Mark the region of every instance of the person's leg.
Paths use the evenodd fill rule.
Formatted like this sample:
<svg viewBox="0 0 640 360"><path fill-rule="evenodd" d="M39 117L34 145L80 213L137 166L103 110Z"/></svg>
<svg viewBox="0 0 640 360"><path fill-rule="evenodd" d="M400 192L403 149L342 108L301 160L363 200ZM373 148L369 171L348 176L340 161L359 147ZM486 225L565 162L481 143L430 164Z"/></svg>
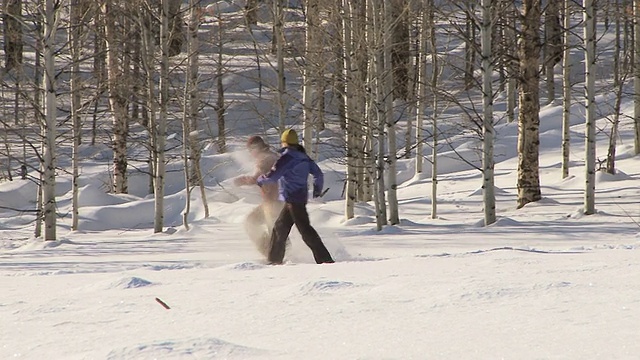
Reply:
<svg viewBox="0 0 640 360"><path fill-rule="evenodd" d="M291 213L293 217L296 226L301 235L304 242L312 251L315 260L317 264L326 263L333 263L334 261L321 239L316 230L311 226L307 210L306 209L306 204L302 203L291 204L292 209Z"/></svg>
<svg viewBox="0 0 640 360"><path fill-rule="evenodd" d="M286 241L289 234L294 223L290 206L292 204L285 203L275 223L271 236L271 247L268 258L269 262L275 264L281 264L284 258L286 246Z"/></svg>
<svg viewBox="0 0 640 360"><path fill-rule="evenodd" d="M276 221L283 208L285 203L282 201L271 201L266 203L265 204L265 215L266 219L265 220L267 224L269 235L270 238ZM289 248L291 244L290 238L287 238L286 243L286 248Z"/></svg>

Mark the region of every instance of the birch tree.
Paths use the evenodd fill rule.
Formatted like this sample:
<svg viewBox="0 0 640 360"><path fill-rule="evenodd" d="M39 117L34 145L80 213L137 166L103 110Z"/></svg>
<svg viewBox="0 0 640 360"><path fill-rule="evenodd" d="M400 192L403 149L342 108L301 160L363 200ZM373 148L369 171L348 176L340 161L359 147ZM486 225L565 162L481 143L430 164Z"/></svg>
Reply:
<svg viewBox="0 0 640 360"><path fill-rule="evenodd" d="M585 178L584 211L586 215L595 214L595 155L596 151L595 136L596 127L595 122L595 59L595 24L596 26L594 0L583 0L584 12L584 31L585 53L585 105L586 109L585 124Z"/></svg>
<svg viewBox="0 0 640 360"><path fill-rule="evenodd" d="M57 88L55 66L55 40L57 29L57 15L59 3L53 0L45 0L44 14L45 18L44 25L43 51L44 71L43 86L45 94L44 103L44 108L45 120L43 128L43 173L42 186L43 196L42 200L43 204L43 215L45 227L44 234L44 240L51 241L57 240L56 229L56 222L57 218L56 209L55 188L56 176L55 169L56 165L57 107Z"/></svg>
<svg viewBox="0 0 640 360"><path fill-rule="evenodd" d="M370 38L374 40L374 70L371 74L371 78L376 80L373 84L375 93L375 106L377 126L376 153L376 169L375 192L376 224L377 230L381 230L384 225L387 225L387 212L385 188L385 163L384 159L386 154L385 149L386 138L385 133L386 116L385 111L385 101L384 74L385 70L384 63L384 50L383 41L385 21L383 10L384 11L382 0L370 0L371 8L371 16L373 20L373 26L370 33Z"/></svg>
<svg viewBox="0 0 640 360"><path fill-rule="evenodd" d="M21 21L22 17L22 0L3 0L3 8L2 15L4 31L4 46L5 64L4 71L8 72L12 69L21 65L22 64L23 50L24 44L22 39L23 33Z"/></svg>
<svg viewBox="0 0 640 360"><path fill-rule="evenodd" d="M541 195L539 175L539 112L540 108L539 99L539 66L540 44L538 30L540 25L541 9L541 0L523 0L522 12L520 17L521 21L521 37L519 46L520 81L519 98L520 110L518 115L518 157L517 186L518 192L517 207L521 208L528 203L537 201L541 199Z"/></svg>
<svg viewBox="0 0 640 360"><path fill-rule="evenodd" d="M634 142L634 149L636 155L640 154L640 0L633 0L634 30L634 42L633 46L634 58L634 81L633 85L634 89L634 127L635 131Z"/></svg>
<svg viewBox="0 0 640 360"><path fill-rule="evenodd" d="M545 65L547 89L547 100L549 104L555 100L555 73L554 69L556 64L560 62L563 54L562 49L562 30L560 24L560 18L559 14L562 3L557 0L553 1L547 1L545 9L544 30L545 28L545 43L544 47L545 53Z"/></svg>
<svg viewBox="0 0 640 360"><path fill-rule="evenodd" d="M80 64L82 28L84 24L84 17L86 11L81 0L71 0L69 7L70 18L69 35L69 42L71 58L71 77L70 81L71 103L72 143L72 230L78 230L79 212L79 196L78 192L79 184L79 150L81 135L81 127L80 110L81 106L80 79Z"/></svg>
<svg viewBox="0 0 640 360"><path fill-rule="evenodd" d="M161 0L161 17L160 40L161 59L160 60L160 85L159 83L160 93L159 110L157 127L152 130L156 132L155 155L154 195L154 233L158 233L163 231L164 221L164 196L165 174L165 148L167 132L167 114L169 98L169 57L170 45L169 22L169 0Z"/></svg>
<svg viewBox="0 0 640 360"><path fill-rule="evenodd" d="M569 177L570 159L570 129L571 107L571 75L570 46L571 32L569 31L571 24L571 13L570 6L572 0L564 0L563 7L564 18L563 25L563 63L562 67L563 77L563 88L562 105L563 109L562 132L562 179Z"/></svg>
<svg viewBox="0 0 640 360"><path fill-rule="evenodd" d="M383 59L384 69L382 82L383 86L384 102L384 119L389 146L389 150L388 159L389 163L388 176L389 186L388 191L389 213L389 221L392 226L400 223L397 194L397 175L396 171L397 157L397 139L395 121L395 117L393 109L393 102L394 70L392 62L393 37L394 29L397 24L394 20L391 0L384 0L384 23L383 40L382 44L383 48Z"/></svg>
<svg viewBox="0 0 640 360"><path fill-rule="evenodd" d="M614 59L613 64L613 90L615 93L615 100L611 122L611 131L609 137L609 143L606 161L606 172L610 174L615 174L616 170L616 148L619 131L620 118L621 114L621 107L624 94L624 85L626 81L628 72L628 48L622 46L622 29L626 24L626 16L621 12L620 3L613 4L615 10L614 15L615 28L614 49L613 55Z"/></svg>
<svg viewBox="0 0 640 360"><path fill-rule="evenodd" d="M428 23L423 25L429 28L430 49L432 62L431 84L432 100L432 147L431 156L432 160L431 173L431 219L437 219L437 207L438 203L437 199L438 179L438 163L437 159L439 142L438 133L438 115L439 109L438 86L440 67L439 56L437 47L437 43L435 19L435 1L431 0L428 10Z"/></svg>
<svg viewBox="0 0 640 360"><path fill-rule="evenodd" d="M113 192L118 193L128 193L127 174L128 161L127 156L127 137L129 129L127 107L128 91L127 82L123 80L125 76L123 64L120 60L123 55L123 48L122 37L119 33L118 24L122 24L121 1L101 0L104 1L102 6L104 14L106 46L107 78L110 108L113 119Z"/></svg>
<svg viewBox="0 0 640 360"><path fill-rule="evenodd" d="M425 112L427 101L427 58L429 34L429 26L431 26L429 15L429 8L431 1L422 3L421 12L421 20L418 49L417 74L417 94L416 109L416 146L415 169L415 174L421 174L423 171L423 165L424 137L423 132Z"/></svg>
<svg viewBox="0 0 640 360"><path fill-rule="evenodd" d="M344 87L343 96L344 112L346 119L346 159L347 157L346 176L345 219L350 219L354 217L354 209L356 198L356 192L358 187L356 169L356 158L355 153L359 150L355 145L355 131L354 124L355 116L354 101L353 97L355 93L353 76L355 64L352 59L353 49L352 29L353 25L353 21L352 8L353 2L349 0L343 0L343 24L342 28L343 36L343 71Z"/></svg>
<svg viewBox="0 0 640 360"><path fill-rule="evenodd" d="M492 74L493 70L492 61L492 13L491 4L492 0L482 0L482 11L481 44L482 58L481 65L483 77L482 82L483 104L483 155L482 159L483 173L483 195L484 215L485 227L496 221L496 211L494 187L494 166L493 149L494 145L493 106Z"/></svg>

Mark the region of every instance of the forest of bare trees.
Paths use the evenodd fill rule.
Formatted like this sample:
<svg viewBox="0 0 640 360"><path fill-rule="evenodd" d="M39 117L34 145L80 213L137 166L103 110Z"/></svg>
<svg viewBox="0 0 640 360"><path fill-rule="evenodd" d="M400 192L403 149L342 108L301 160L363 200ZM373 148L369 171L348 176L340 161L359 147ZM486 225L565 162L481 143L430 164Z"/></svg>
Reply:
<svg viewBox="0 0 640 360"><path fill-rule="evenodd" d="M56 175L72 176L74 186L73 229L77 229L77 191L84 146L106 145L110 151L108 192L127 194L130 174L145 173L156 205L154 232L162 232L164 188L168 164L181 164L188 190L198 190L205 209L207 204L200 161L202 149L211 143L219 153L230 151L229 141L248 134L239 131L250 127L279 132L290 126L301 127L305 146L314 157L325 128L341 133L335 158L346 166L344 182L345 219L353 218L355 203L372 201L375 205L377 229L399 223L397 161L412 158L416 177L430 179L431 217L437 217L438 153L451 148L451 138L465 136L477 139L477 158L464 160L483 174L485 226L497 221L493 180L495 125L518 121L517 204L519 208L542 199L538 159L541 105L563 102L562 176L569 176L570 144L568 121L573 102L585 104L585 214L594 213L594 173L599 170L615 173L616 132L620 122L631 122L636 130L635 151L640 154L640 0L521 0L336 0L318 1L251 0L234 2L205 0L2 0L2 54L0 106L1 112L0 181L26 178L39 184L38 202L34 208L36 236L56 240ZM607 132L611 145L604 166L595 156L595 131ZM613 110L598 108L594 98L600 92L614 93L619 100ZM627 96L635 102L634 117L623 117L619 101ZM605 129L595 129L595 119L606 117L611 124ZM240 78L253 84L248 92L236 83Z"/></svg>

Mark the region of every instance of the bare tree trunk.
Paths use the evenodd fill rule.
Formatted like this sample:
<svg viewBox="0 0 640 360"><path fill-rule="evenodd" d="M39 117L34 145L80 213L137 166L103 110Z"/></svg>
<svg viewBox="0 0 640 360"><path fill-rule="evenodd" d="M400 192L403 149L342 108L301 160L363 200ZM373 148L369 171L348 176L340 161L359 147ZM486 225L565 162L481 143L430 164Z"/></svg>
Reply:
<svg viewBox="0 0 640 360"><path fill-rule="evenodd" d="M429 7L432 6L432 1L426 1L422 3L422 12L420 28L418 51L417 88L416 117L416 148L415 173L420 175L423 171L423 156L424 146L423 129L424 125L425 109L427 102L427 60L429 29L432 24L430 21L430 11Z"/></svg>
<svg viewBox="0 0 640 360"><path fill-rule="evenodd" d="M407 0L389 0L388 6L389 10L387 16L390 22L389 27L389 33L386 37L389 43L391 55L391 65L384 65L388 68L392 69L392 81L393 99L398 99L407 100L409 91L408 86L409 83L408 72L410 56L409 46L408 13L409 15Z"/></svg>
<svg viewBox="0 0 640 360"><path fill-rule="evenodd" d="M223 49L224 45L223 26L223 22L220 14L218 17L218 33L217 46L218 48L216 66L216 80L217 94L215 107L218 124L218 152L223 153L227 152L226 137L226 123L225 114L226 110L225 99L225 91L223 81L223 76L225 71L224 66L224 53Z"/></svg>
<svg viewBox="0 0 640 360"><path fill-rule="evenodd" d="M160 67L160 102L157 128L155 130L157 134L156 139L156 152L157 156L155 165L154 192L155 213L154 220L154 233L158 233L163 231L164 221L164 196L165 174L165 148L167 128L167 114L169 98L168 76L169 66L170 37L169 28L169 0L161 0L162 7L161 16L160 43L161 52Z"/></svg>
<svg viewBox="0 0 640 360"><path fill-rule="evenodd" d="M203 176L200 165L202 150L198 142L199 115L200 103L198 83L199 69L200 44L198 34L200 23L200 18L198 12L198 0L190 0L188 38L188 72L187 76L188 80L188 109L190 126L189 127L188 141L190 152L191 163L190 174L188 182L191 186L199 186L202 204L204 209L204 214L205 218L209 218L209 209L204 182Z"/></svg>
<svg viewBox="0 0 640 360"><path fill-rule="evenodd" d="M276 44L277 76L277 102L278 108L279 130L281 132L285 130L286 111L285 106L285 80L284 57L284 43L285 39L284 34L284 17L283 0L274 0L275 25L274 26L274 40Z"/></svg>
<svg viewBox="0 0 640 360"><path fill-rule="evenodd" d="M393 10L391 0L384 0L384 41L383 39L384 64L385 70L383 79L384 95L384 107L385 121L387 129L387 135L389 143L389 151L388 155L389 163L388 179L389 183L388 195L389 209L389 221L392 226L400 223L397 194L397 174L396 170L397 158L397 140L393 98L394 72L392 56L393 46L393 36L395 19L393 17Z"/></svg>
<svg viewBox="0 0 640 360"><path fill-rule="evenodd" d="M595 30L595 13L594 0L584 0L583 5L585 10L584 15L585 62L585 105L586 109L585 152L585 188L584 209L585 215L595 214L595 159L596 150L595 137L596 130L595 119L595 75L596 66L595 49L596 45Z"/></svg>
<svg viewBox="0 0 640 360"><path fill-rule="evenodd" d="M354 66L352 57L353 51L353 46L352 29L355 24L352 12L352 5L350 0L343 0L343 43L344 49L343 64L344 92L343 96L345 105L344 112L346 116L346 155L347 159L346 174L345 218L347 220L354 217L354 209L356 198L357 183L356 162L355 152L360 151L355 145L355 128L354 124L355 116L354 101L353 97L355 92L354 87Z"/></svg>
<svg viewBox="0 0 640 360"><path fill-rule="evenodd" d="M44 240L53 241L57 240L56 231L56 224L57 216L56 211L55 186L56 178L55 169L56 165L57 105L56 98L57 94L55 66L55 40L56 32L55 13L58 11L55 0L46 0L45 7L44 41L43 54L45 72L44 77L45 104L44 111L45 113L43 159L43 214L45 226Z"/></svg>
<svg viewBox="0 0 640 360"><path fill-rule="evenodd" d="M155 81L154 83L155 71L154 59L155 51L155 39L149 27L150 26L152 15L146 14L146 23L141 24L143 46L144 48L144 55L142 59L142 63L145 69L145 73L147 96L147 113L149 117L147 127L149 134L149 188L149 193L155 193L154 183L156 174L157 144L157 134L155 130L157 125L157 116L158 108L155 90Z"/></svg>
<svg viewBox="0 0 640 360"><path fill-rule="evenodd" d="M83 21L83 13L79 0L71 0L70 7L70 24L69 35L71 58L71 77L70 81L71 101L72 139L72 230L78 230L79 212L79 197L78 193L79 187L79 150L81 135L81 121L79 112L81 107L80 78L80 57L81 47L80 39L82 31Z"/></svg>
<svg viewBox="0 0 640 360"><path fill-rule="evenodd" d="M431 0L428 12L428 21L431 57L432 59L431 88L432 98L432 137L431 188L431 218L436 220L438 203L437 199L438 187L438 161L437 157L438 153L438 114L439 108L438 89L439 75L440 69L437 46L435 15L435 1Z"/></svg>
<svg viewBox="0 0 640 360"><path fill-rule="evenodd" d="M5 66L4 71L8 72L14 68L18 67L22 64L23 50L23 42L22 38L23 34L21 21L25 21L22 18L22 0L3 0L3 7L2 16L4 27L4 44Z"/></svg>
<svg viewBox="0 0 640 360"><path fill-rule="evenodd" d="M548 1L545 8L545 19L544 26L546 39L544 48L545 50L545 66L547 86L547 100L549 104L555 100L555 76L554 67L561 61L563 53L562 50L562 30L560 24L560 18L559 14L561 5L560 1L557 0L553 1Z"/></svg>
<svg viewBox="0 0 640 360"><path fill-rule="evenodd" d="M475 53L475 48L476 28L473 14L475 10L474 1L466 0L465 5L466 9L465 13L466 19L466 29L465 33L466 37L465 48L465 71L464 75L465 79L465 89L468 90L474 86Z"/></svg>
<svg viewBox="0 0 640 360"><path fill-rule="evenodd" d="M633 46L634 56L634 127L635 131L634 142L635 155L640 154L640 0L634 0L634 42Z"/></svg>
<svg viewBox="0 0 640 360"><path fill-rule="evenodd" d="M508 77L506 85L507 109L506 111L507 115L507 121L510 123L515 120L515 109L517 105L517 78L514 74L511 57L516 58L517 47L516 32L515 34L516 24L515 7L512 3L507 6L507 24L505 27L505 41L508 48L505 52L507 56L505 62L508 72ZM509 0L503 0L507 2L512 2Z"/></svg>
<svg viewBox="0 0 640 360"><path fill-rule="evenodd" d="M485 226L492 224L496 221L496 210L494 186L494 137L493 114L493 99L492 76L493 69L492 62L492 21L491 0L482 0L482 20L481 33L482 69L483 79L482 83L483 91L483 156L482 160L483 174L483 196L484 216Z"/></svg>
<svg viewBox="0 0 640 360"><path fill-rule="evenodd" d="M105 16L105 34L107 46L107 70L109 95L109 99L113 120L113 140L114 166L113 191L116 193L128 193L127 176L127 168L128 164L127 155L128 119L127 98L127 83L124 79L124 73L119 60L122 55L122 42L118 33L117 25L122 15L119 8L120 2L115 3L109 0L104 0L103 9Z"/></svg>
<svg viewBox="0 0 640 360"><path fill-rule="evenodd" d="M305 35L305 53L303 73L303 97L302 101L303 109L303 134L304 146L312 158L316 157L313 147L313 136L312 131L315 127L317 110L313 108L315 104L314 89L314 82L316 86L319 82L316 76L316 71L314 71L319 53L316 43L320 39L317 39L317 34L318 5L317 0L307 0L305 3L306 12Z"/></svg>
<svg viewBox="0 0 640 360"><path fill-rule="evenodd" d="M564 21L563 25L564 29L563 40L563 63L562 67L563 75L563 101L562 144L562 179L569 177L570 161L570 140L571 96L571 84L570 80L571 66L571 62L569 58L570 54L570 39L571 33L569 29L571 25L570 17L571 15L570 8L571 0L564 0Z"/></svg>
<svg viewBox="0 0 640 360"><path fill-rule="evenodd" d="M539 175L539 112L540 108L539 99L539 56L540 50L538 29L540 25L541 0L523 0L522 31L519 48L520 68L520 74L521 80L519 96L520 109L519 114L518 159L518 179L517 184L518 192L517 207L521 208L528 203L537 201L541 199L541 195Z"/></svg>
<svg viewBox="0 0 640 360"><path fill-rule="evenodd" d="M388 223L387 216L385 177L385 165L386 145L385 127L386 123L385 102L385 96L390 94L385 92L384 80L385 68L384 39L383 41L385 22L384 9L382 0L371 0L374 20L373 34L375 34L375 80L375 91L376 97L375 101L377 126L377 149L376 180L375 185L376 189L374 198L376 202L376 223L378 231Z"/></svg>
<svg viewBox="0 0 640 360"><path fill-rule="evenodd" d="M627 48L623 49L621 45L621 29L624 25L622 22L622 14L620 11L620 3L614 4L615 14L615 25L614 58L613 73L614 79L613 87L615 92L616 98L613 111L613 118L611 121L611 132L609 136L609 143L606 164L606 171L610 174L615 174L616 170L615 164L616 162L616 148L619 128L622 98L624 96L623 89L628 69L627 62Z"/></svg>
<svg viewBox="0 0 640 360"><path fill-rule="evenodd" d="M247 0L245 8L245 13L246 21L249 26L256 25L257 25L258 15L257 10L258 12L258 4L259 6L258 0Z"/></svg>

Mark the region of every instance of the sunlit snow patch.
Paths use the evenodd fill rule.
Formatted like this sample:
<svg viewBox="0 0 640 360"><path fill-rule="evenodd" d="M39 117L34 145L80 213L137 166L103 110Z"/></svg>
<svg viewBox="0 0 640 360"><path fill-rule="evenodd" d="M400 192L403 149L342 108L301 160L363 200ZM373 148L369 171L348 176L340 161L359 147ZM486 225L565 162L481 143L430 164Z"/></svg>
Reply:
<svg viewBox="0 0 640 360"><path fill-rule="evenodd" d="M150 359L183 358L207 359L211 360L220 359L248 359L269 358L267 351L260 349L247 347L231 343L215 338L200 338L196 339L191 339L158 341L152 343L135 345L112 351L108 354L107 359ZM273 356L277 354L270 354Z"/></svg>
<svg viewBox="0 0 640 360"><path fill-rule="evenodd" d="M110 288L130 289L133 288L139 288L154 285L151 281L136 277L130 277L124 278L111 284Z"/></svg>

